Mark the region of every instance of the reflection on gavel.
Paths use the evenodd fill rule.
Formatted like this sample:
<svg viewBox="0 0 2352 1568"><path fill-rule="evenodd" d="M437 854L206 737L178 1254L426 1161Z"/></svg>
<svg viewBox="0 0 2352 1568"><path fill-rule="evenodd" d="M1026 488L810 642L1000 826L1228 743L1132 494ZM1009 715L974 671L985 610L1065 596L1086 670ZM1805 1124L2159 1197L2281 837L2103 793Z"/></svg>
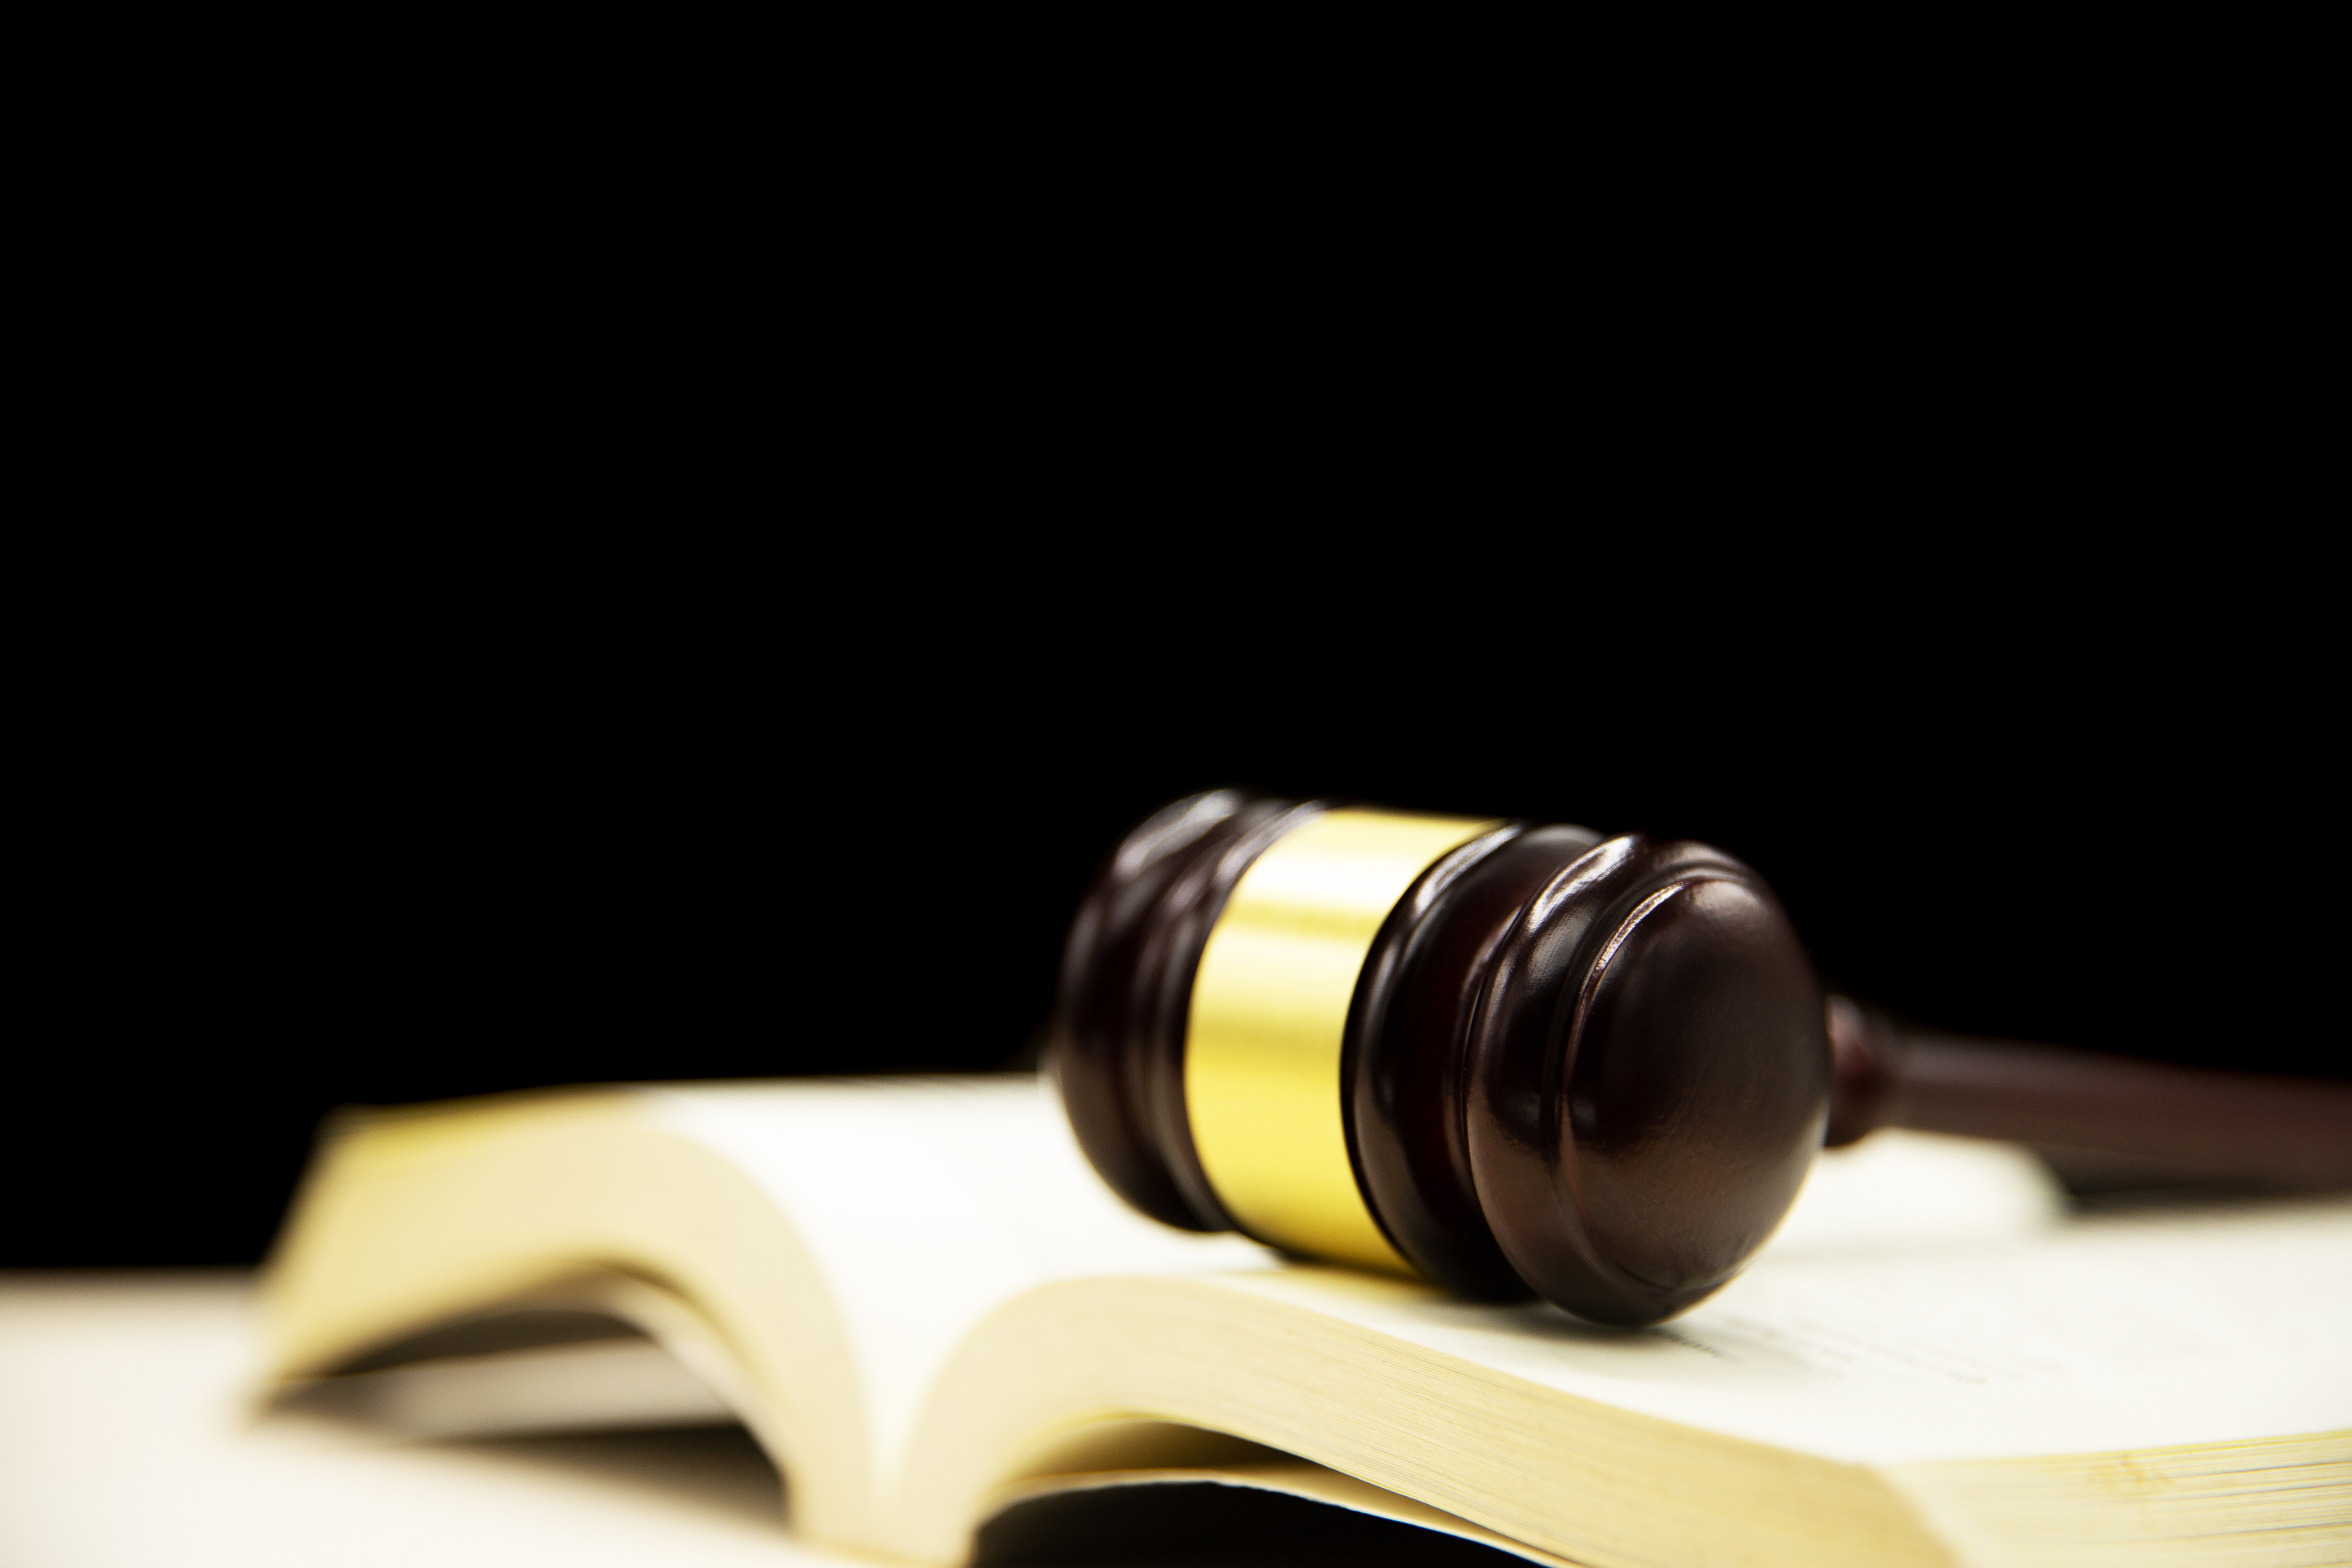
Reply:
<svg viewBox="0 0 2352 1568"><path fill-rule="evenodd" d="M1066 945L1047 1057L1081 1146L1106 1180L1139 1210L1187 1229L1237 1229L1290 1253L1405 1272L1488 1300L1539 1295L1592 1321L1645 1325L1688 1308L1733 1278L1792 1205L1815 1151L1889 1125L2010 1139L2233 1178L2352 1185L2352 1085L2176 1067L2049 1047L1904 1034L1845 998L1828 998L1778 900L1753 869L1706 845L1561 826L1434 816L1214 791L1164 807L1119 843L1081 904Z"/></svg>

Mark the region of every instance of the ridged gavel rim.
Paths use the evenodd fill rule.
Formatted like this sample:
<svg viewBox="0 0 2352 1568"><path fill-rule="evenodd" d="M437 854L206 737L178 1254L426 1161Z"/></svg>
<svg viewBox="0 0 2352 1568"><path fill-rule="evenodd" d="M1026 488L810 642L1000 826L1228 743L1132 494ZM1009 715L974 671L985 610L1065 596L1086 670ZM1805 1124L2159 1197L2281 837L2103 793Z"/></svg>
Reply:
<svg viewBox="0 0 2352 1568"><path fill-rule="evenodd" d="M1337 1047L1348 1160L1366 1212L1403 1258L1435 1280L1486 1296L1516 1296L1524 1286L1592 1321L1633 1325L1658 1321L1712 1292L1753 1253L1753 1245L1702 1278L1657 1286L1622 1266L1588 1233L1567 1099L1585 1017L1608 965L1594 968L1635 914L1673 890L1727 881L1750 894L1811 989L1810 1033L1822 1035L1819 986L1768 886L1741 862L1706 846L1627 834L1592 843L1590 830L1502 823L1438 857L1415 878L1371 939ZM1237 883L1269 846L1336 805L1223 793L1176 802L1121 841L1072 925L1052 1058L1083 1146L1109 1183L1144 1213L1192 1229L1241 1229L1203 1172L1187 1113L1185 1058L1191 987L1210 934ZM1367 1171L1366 1150L1381 1130L1360 1091L1384 1043L1369 1036L1363 1012L1380 1000L1385 944L1409 942L1414 927L1516 845L1549 832L1580 836L1571 853L1509 915L1476 965L1475 1007L1445 1037L1437 1083L1459 1096L1472 1244L1490 1236L1496 1267L1468 1273L1410 1244L1407 1208ZM1828 1048L1822 1037L1808 1146L1772 1153L1773 1169L1811 1161L1827 1097ZM1504 1108L1532 1090L1540 1110L1535 1140L1510 1137ZM1760 1243L1787 1205L1768 1215L1748 1202L1732 1217ZM1169 826L1213 803L1219 814L1195 832ZM1621 1193L1642 1193L1639 1163L1617 1173ZM1770 1193L1792 1202L1794 1184L1773 1182ZM1137 839L1160 839L1136 861Z"/></svg>
<svg viewBox="0 0 2352 1568"><path fill-rule="evenodd" d="M1738 883L1770 901L1769 889L1744 864L1710 846L1633 833L1610 837L1554 876L1505 937L1489 971L1471 1036L1466 1131L1483 1211L1502 1251L1520 1276L1549 1300L1594 1321L1632 1324L1661 1321L1721 1288L1722 1277L1673 1287L1639 1279L1607 1256L1590 1233L1568 1089L1593 999L1607 973L1604 960L1637 919L1675 890L1711 879ZM1534 1127L1521 1126L1530 1096L1538 1114Z"/></svg>

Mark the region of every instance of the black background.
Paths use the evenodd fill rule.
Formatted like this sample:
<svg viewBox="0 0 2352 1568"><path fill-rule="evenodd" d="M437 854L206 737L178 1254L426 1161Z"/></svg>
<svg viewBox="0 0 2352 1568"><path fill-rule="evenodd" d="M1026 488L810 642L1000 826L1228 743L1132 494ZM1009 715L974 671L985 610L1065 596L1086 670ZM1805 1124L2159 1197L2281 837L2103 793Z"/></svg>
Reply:
<svg viewBox="0 0 2352 1568"><path fill-rule="evenodd" d="M963 530L915 524L757 530L711 551L581 545L289 565L277 550L147 574L135 610L99 613L61 647L25 752L31 780L5 1255L10 1265L221 1264L262 1257L320 1117L337 1104L398 1102L558 1083L994 1067L1029 1049L1045 1018L1062 930L1096 862L1132 821L1175 795L1220 784L1701 837L1751 860L1779 889L1832 983L1927 1024L2221 1065L2332 1072L2326 759L2315 625L2272 590L2273 568L2146 567L2155 542L2099 536L2069 560L2038 530L1688 517L1664 508L1581 506L1554 525L1482 524L1390 500L1303 528L1229 510Z"/></svg>
<svg viewBox="0 0 2352 1568"><path fill-rule="evenodd" d="M1498 87L1461 115L1382 77L1321 101L1244 49L1264 87L1150 91L1126 58L1002 79L958 46L825 58L844 103L709 83L686 112L592 73L561 113L489 80L480 111L352 109L363 133L329 128L346 77L317 74L309 110L60 133L43 172L72 195L35 247L15 500L27 542L9 586L10 956L0 1264L234 1263L260 1257L328 1110L566 1082L991 1066L1020 1054L1043 1021L1062 929L1095 861L1136 817L1217 783L1702 837L1763 870L1834 984L1928 1024L2226 1065L2342 1071L2335 881L2342 617L2321 540L2341 523L2336 276L2315 96L2250 67L2256 103L2098 52L2001 54L1954 92L1898 50L1825 99L1719 116Z"/></svg>

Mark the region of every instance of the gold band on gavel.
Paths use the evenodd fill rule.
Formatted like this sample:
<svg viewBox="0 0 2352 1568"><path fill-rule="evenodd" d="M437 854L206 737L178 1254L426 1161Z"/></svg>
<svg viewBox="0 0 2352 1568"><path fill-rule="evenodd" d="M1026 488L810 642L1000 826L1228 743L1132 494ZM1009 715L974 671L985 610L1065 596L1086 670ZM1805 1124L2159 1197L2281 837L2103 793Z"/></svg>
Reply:
<svg viewBox="0 0 2352 1568"><path fill-rule="evenodd" d="M1305 1254L1412 1273L1374 1222L1357 1184L1348 1149L1340 1068L1344 1029L1357 982L1381 923L1423 871L1449 850L1500 825L1491 821L1349 808L1330 811L1290 831L1264 852L1240 879L1205 943L1192 993L1184 1070L1186 1104L1197 1152L1216 1195L1244 1229L1268 1242Z"/></svg>

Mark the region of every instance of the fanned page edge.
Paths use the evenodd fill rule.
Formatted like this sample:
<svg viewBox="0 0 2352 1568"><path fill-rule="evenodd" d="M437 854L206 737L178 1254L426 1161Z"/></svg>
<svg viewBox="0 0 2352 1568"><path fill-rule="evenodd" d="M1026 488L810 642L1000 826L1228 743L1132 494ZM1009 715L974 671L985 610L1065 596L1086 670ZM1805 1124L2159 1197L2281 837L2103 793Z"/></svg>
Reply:
<svg viewBox="0 0 2352 1568"><path fill-rule="evenodd" d="M508 1098L349 1121L325 1142L263 1276L261 1393L291 1389L393 1341L520 1306L562 1300L611 1311L661 1342L736 1412L788 1480L795 1527L813 1538L862 1544L877 1533L863 1412L847 1347L825 1284L765 1190L714 1151L662 1126L637 1094L601 1092Z"/></svg>
<svg viewBox="0 0 2352 1568"><path fill-rule="evenodd" d="M1098 1434L1147 1424L1235 1436L1496 1535L1512 1548L1600 1568L1705 1561L1807 1563L1820 1568L1952 1562L1947 1544L1875 1470L1711 1432L1564 1394L1223 1278L1080 1279L1043 1288L1002 1310L973 1333L940 1380L904 1472L883 1510L894 1520L890 1550L925 1560L951 1560L1012 1488L1067 1480L1067 1457Z"/></svg>
<svg viewBox="0 0 2352 1568"><path fill-rule="evenodd" d="M2152 1548L2169 1548L2175 1562L2226 1562L2232 1568L2309 1568L2352 1561L2352 1429L2263 1439L2020 1459L1966 1460L1888 1467L1885 1474L1970 1568L2131 1568L2148 1561ZM2206 1542L2206 1553L2193 1555L2195 1542Z"/></svg>
<svg viewBox="0 0 2352 1568"><path fill-rule="evenodd" d="M999 1487L985 1499L979 1515L982 1525L1024 1502L1077 1492L1181 1483L1211 1483L1276 1493L1471 1542L1550 1568L1585 1568L1580 1564L1485 1528L1471 1521L1308 1460L1282 1456L1185 1467L1082 1469L1034 1476Z"/></svg>

